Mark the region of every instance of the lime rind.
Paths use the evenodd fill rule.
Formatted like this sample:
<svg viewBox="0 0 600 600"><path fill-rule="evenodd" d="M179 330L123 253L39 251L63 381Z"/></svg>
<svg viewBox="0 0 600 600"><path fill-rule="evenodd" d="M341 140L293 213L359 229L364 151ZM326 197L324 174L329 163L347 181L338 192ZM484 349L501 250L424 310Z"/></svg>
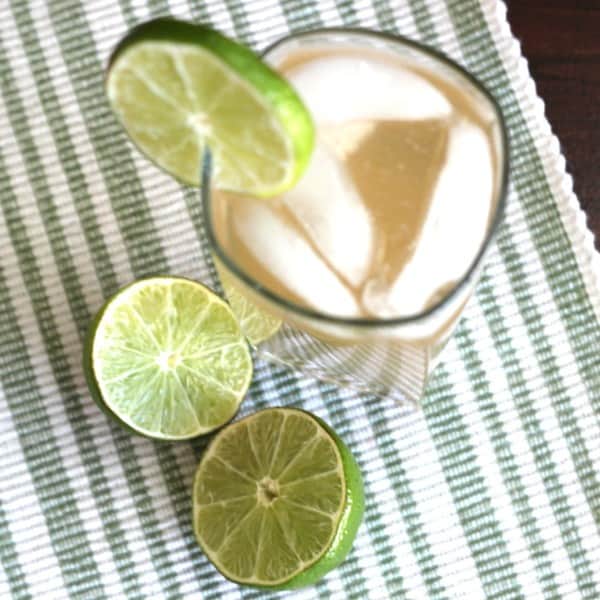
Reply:
<svg viewBox="0 0 600 600"><path fill-rule="evenodd" d="M365 507L364 486L359 466L353 455L341 439L328 424L315 415L313 416L329 434L336 444L342 458L344 476L346 483L346 499L343 513L339 521L335 537L326 553L317 564L307 571L298 575L287 583L286 589L296 589L316 583L330 571L340 565L346 558L351 550L363 517Z"/></svg>

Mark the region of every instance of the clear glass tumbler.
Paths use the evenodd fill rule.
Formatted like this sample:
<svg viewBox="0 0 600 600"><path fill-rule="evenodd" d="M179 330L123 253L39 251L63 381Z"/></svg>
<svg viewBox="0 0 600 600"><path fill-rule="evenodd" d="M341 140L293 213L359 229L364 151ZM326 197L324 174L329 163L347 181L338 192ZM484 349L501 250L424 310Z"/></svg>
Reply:
<svg viewBox="0 0 600 600"><path fill-rule="evenodd" d="M505 124L497 103L478 81L461 67L437 51L403 37L356 29L329 28L290 35L269 47L264 54L264 59L276 68L288 54L299 50L344 47L385 50L415 62L420 68L454 81L481 107L490 113L494 122L494 142L499 160L492 213L484 241L464 276L437 303L421 313L399 318L347 318L335 317L294 303L262 285L240 267L235 256L229 254L219 240L214 225L211 186L211 158L208 152L203 166L202 199L206 232L222 283L259 356L287 365L308 375L362 392L393 396L397 400L417 404L424 391L428 377L436 364L441 350L454 329L479 277L485 254L501 221L506 197L508 166L508 148ZM257 318L262 325L258 328L263 335L256 335Z"/></svg>

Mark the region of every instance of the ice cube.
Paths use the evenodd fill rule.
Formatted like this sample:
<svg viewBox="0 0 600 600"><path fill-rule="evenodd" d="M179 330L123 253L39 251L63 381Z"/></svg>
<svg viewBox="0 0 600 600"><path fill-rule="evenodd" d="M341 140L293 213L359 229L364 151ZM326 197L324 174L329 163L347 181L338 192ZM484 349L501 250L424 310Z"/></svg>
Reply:
<svg viewBox="0 0 600 600"><path fill-rule="evenodd" d="M449 101L441 91L413 70L371 59L352 55L338 56L321 57L299 64L285 72L308 107L317 123L322 124L342 122L357 119L421 120L447 117L452 109Z"/></svg>
<svg viewBox="0 0 600 600"><path fill-rule="evenodd" d="M431 202L421 234L417 240L416 250L387 291L378 280L371 282L364 288L363 302L370 312L384 316L410 315L422 311L439 290L463 277L480 249L486 235L491 208L494 180L491 149L485 134L479 127L463 120L450 129L447 158L434 188Z"/></svg>
<svg viewBox="0 0 600 600"><path fill-rule="evenodd" d="M360 196L344 166L324 144L317 142L310 163L305 173L297 185L283 196L284 203L320 253L322 258L334 269L341 278L356 287L361 284L371 263L373 250L373 227L371 218Z"/></svg>
<svg viewBox="0 0 600 600"><path fill-rule="evenodd" d="M332 149L336 157L340 160L346 160L349 156L358 151L362 143L372 135L376 129L379 122L374 120L355 120L339 124L319 125L319 135L328 148Z"/></svg>
<svg viewBox="0 0 600 600"><path fill-rule="evenodd" d="M293 225L286 223L283 216L277 212L276 205L266 201L245 198L236 204L235 209L231 213L232 224L239 239L256 261L286 288L312 306L323 312L343 316L359 316L358 306L353 296Z"/></svg>

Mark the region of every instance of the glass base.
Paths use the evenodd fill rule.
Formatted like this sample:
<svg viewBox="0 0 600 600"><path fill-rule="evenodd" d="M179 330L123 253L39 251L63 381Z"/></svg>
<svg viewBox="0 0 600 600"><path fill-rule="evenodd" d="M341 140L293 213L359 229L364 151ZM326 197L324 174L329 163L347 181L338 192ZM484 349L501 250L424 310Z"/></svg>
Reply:
<svg viewBox="0 0 600 600"><path fill-rule="evenodd" d="M258 355L268 361L285 365L314 378L333 383L360 393L387 396L402 404L417 406L426 386L429 370L429 353L427 348L410 346L397 341L376 340L344 345L334 345L318 339L285 323L275 335L255 346Z"/></svg>

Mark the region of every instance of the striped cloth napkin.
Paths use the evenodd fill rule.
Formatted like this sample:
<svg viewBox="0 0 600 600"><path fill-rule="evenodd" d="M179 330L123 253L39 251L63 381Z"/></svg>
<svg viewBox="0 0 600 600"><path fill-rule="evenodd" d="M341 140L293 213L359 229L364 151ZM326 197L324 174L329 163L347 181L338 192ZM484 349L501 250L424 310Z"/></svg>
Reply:
<svg viewBox="0 0 600 600"><path fill-rule="evenodd" d="M367 509L364 522L349 559L316 586L287 595L291 598L468 598L600 598L600 322L599 261L560 154L520 50L507 25L504 5L489 0L110 0L2 0L0 10L0 598L168 598L219 599L276 597L228 583L212 568L194 542L190 522L191 477L206 440L170 445L135 437L113 425L88 397L81 368L82 336L103 299L134 278L163 271L215 283L206 259L198 199L144 160L127 141L108 108L103 92L103 68L110 49L129 26L162 13L207 22L259 50L289 31L341 24L402 33L441 49L483 80L500 102L511 130L512 172L508 213L475 295L430 384L419 413L397 407L393 402L340 390L274 366L260 363L242 414L270 405L302 406L330 422L355 452L366 482Z"/></svg>

